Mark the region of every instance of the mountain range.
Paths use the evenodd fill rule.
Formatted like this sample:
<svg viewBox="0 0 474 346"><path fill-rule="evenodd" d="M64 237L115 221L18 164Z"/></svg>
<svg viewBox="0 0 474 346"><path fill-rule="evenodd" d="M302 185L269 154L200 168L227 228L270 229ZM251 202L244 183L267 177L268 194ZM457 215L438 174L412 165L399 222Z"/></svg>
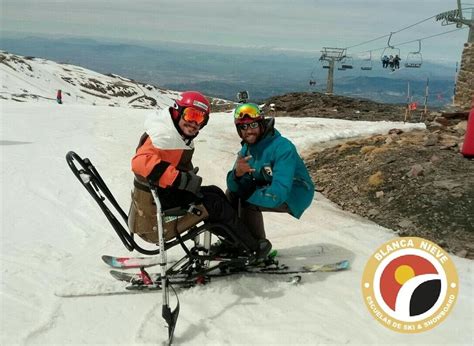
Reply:
<svg viewBox="0 0 474 346"><path fill-rule="evenodd" d="M77 65L103 73L118 74L142 82L173 90L199 90L209 95L234 101L237 91L248 90L253 101L262 101L270 97L291 92L326 91L327 69L323 69L315 53L275 51L271 49L247 47L239 48L168 43L136 43L104 42L88 39L70 38L8 37L4 35L1 39L1 48L12 53L49 59ZM335 70L334 94L370 99L378 102L393 103L404 103L407 99L407 89L410 88L410 96L414 101L423 102L428 78L430 95L428 99L431 106L442 106L451 102L456 72L456 67L427 61L423 62L422 68L412 69L403 68L403 56L401 69L394 72L382 68L378 58L371 60L372 71L363 71L359 68L368 61L353 59L353 69L343 71ZM316 82L312 87L309 83L310 80Z"/></svg>

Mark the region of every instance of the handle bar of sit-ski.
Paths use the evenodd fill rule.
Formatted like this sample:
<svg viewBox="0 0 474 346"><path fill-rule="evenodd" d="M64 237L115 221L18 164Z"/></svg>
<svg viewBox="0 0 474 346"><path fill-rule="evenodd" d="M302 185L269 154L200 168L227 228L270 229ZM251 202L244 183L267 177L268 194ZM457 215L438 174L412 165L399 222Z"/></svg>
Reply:
<svg viewBox="0 0 474 346"><path fill-rule="evenodd" d="M112 204L114 208L121 216L126 224L128 225L128 217L119 205L98 172L88 158L83 159L73 151L67 152L66 159L68 164L73 173L97 203L113 228L126 248L130 251L136 250L141 253L147 255L155 255L159 254L159 249L153 250L144 249L136 243L129 231L123 227L112 211L108 208L104 201L106 199Z"/></svg>

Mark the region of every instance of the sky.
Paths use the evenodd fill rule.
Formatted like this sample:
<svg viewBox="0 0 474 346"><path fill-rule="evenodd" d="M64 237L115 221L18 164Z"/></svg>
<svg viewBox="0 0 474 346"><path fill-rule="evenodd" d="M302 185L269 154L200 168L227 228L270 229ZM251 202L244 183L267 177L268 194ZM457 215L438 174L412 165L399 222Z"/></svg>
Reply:
<svg viewBox="0 0 474 346"><path fill-rule="evenodd" d="M456 0L426 0L422 1L402 0L395 1L381 0L293 0L244 0L240 1L226 0L181 1L167 0L140 0L136 1L120 0L66 0L48 1L26 0L2 0L1 16L3 34L32 34L56 37L72 36L140 43L163 41L224 46L249 47L266 47L273 49L319 52L322 47L348 47L389 34L445 11L455 9L457 5ZM422 53L432 60L455 61L459 60L463 44L467 39L467 29L422 41ZM433 19L394 35L390 44L407 42L455 29L454 25L444 26ZM348 52L354 54L387 46L388 36L369 44L356 47ZM401 46L406 52L419 50L417 42ZM464 7L472 7L466 0Z"/></svg>
<svg viewBox="0 0 474 346"><path fill-rule="evenodd" d="M129 163L143 129L143 120L150 110L130 108L127 101L135 97L98 100L90 94L82 93L79 98L74 97L80 88L65 90L62 106L51 99L51 91L63 87L66 74L75 81L90 77L106 83L110 79L70 65L66 69L56 63L40 60L28 60L34 68L21 70L19 63L10 62L16 69L0 64L1 94L16 93L19 87L24 93L34 93L44 98L22 102L0 99L1 118L0 135L1 228L0 275L0 345L129 345L162 344L168 337L161 315L162 293L76 298L63 298L58 296L74 292L124 291L125 284L114 280L108 273L109 269L100 259L100 255L137 256L125 249L96 204L70 171L64 158L70 149L90 159L124 210L128 207L133 178ZM176 345L260 345L345 344L364 345L373 344L410 345L421 344L458 345L471 343L473 338L473 261L450 255L457 268L460 289L458 300L446 320L430 331L413 335L392 332L380 325L365 307L360 287L365 264L379 246L397 236L392 231L341 209L318 193L299 221L286 214L264 214L267 235L279 253L280 264L310 258L321 263L343 258L350 260L352 269L343 272L302 275L302 282L295 286L287 284L285 275L265 276L237 275L215 280L206 285L178 291L181 309L175 332ZM303 154L325 141L375 133L385 133L394 127L404 129L423 128L424 124L354 121L331 119L278 117L275 126ZM231 113L213 113L208 125L195 140L194 165L199 167L204 184L225 188L225 175L233 164L240 145ZM168 252L168 260L178 259L184 253L178 246ZM166 106L164 98L158 100L161 107ZM174 307L175 301L172 295L169 303ZM107 103L115 103L116 107L106 107ZM149 272L159 272L155 266Z"/></svg>

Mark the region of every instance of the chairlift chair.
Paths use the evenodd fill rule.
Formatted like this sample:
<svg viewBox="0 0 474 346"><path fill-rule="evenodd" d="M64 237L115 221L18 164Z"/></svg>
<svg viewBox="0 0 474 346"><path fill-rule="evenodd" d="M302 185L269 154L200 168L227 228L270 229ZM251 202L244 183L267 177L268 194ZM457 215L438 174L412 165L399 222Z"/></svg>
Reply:
<svg viewBox="0 0 474 346"><path fill-rule="evenodd" d="M371 50L369 53L369 57L362 60L361 66L361 70L366 71L372 70L373 66L372 58L371 54Z"/></svg>
<svg viewBox="0 0 474 346"><path fill-rule="evenodd" d="M380 57L380 60L383 61L384 56L390 57L391 56L395 57L396 56L398 55L400 58L400 49L390 45L390 42L393 32L391 32L387 43L387 47L384 48Z"/></svg>
<svg viewBox="0 0 474 346"><path fill-rule="evenodd" d="M385 47L383 51L380 58L382 62L384 56L388 56L389 57L390 55L395 56L397 55L400 56L400 49L393 46L389 47Z"/></svg>
<svg viewBox="0 0 474 346"><path fill-rule="evenodd" d="M411 52L407 55L406 61L404 65L407 68L420 68L422 65L422 57L421 53Z"/></svg>
<svg viewBox="0 0 474 346"><path fill-rule="evenodd" d="M421 40L419 40L419 47L418 51L414 52L409 52L407 56L406 61L404 65L407 68L420 68L423 62L421 51Z"/></svg>
<svg viewBox="0 0 474 346"><path fill-rule="evenodd" d="M316 68L315 66L311 72L309 82L309 86L312 87L310 86L315 86L316 84L315 72L317 65Z"/></svg>
<svg viewBox="0 0 474 346"><path fill-rule="evenodd" d="M353 61L352 57L350 57L346 56L341 62L341 67L344 69L353 69Z"/></svg>

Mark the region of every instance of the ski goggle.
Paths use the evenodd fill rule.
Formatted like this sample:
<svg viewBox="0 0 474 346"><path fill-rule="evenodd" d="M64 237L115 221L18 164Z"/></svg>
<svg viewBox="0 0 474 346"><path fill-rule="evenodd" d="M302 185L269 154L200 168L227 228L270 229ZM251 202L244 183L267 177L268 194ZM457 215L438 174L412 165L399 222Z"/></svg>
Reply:
<svg viewBox="0 0 474 346"><path fill-rule="evenodd" d="M183 110L182 117L185 121L198 123L198 125L202 125L207 119L207 114L204 112L191 107L188 107Z"/></svg>
<svg viewBox="0 0 474 346"><path fill-rule="evenodd" d="M258 106L253 104L243 104L236 108L234 112L234 117L236 120L245 118L246 117L253 119L260 118L261 116L261 112Z"/></svg>
<svg viewBox="0 0 474 346"><path fill-rule="evenodd" d="M253 122L251 123L239 124L238 126L240 130L245 130L250 129L248 128L254 129L259 127L259 123L257 122Z"/></svg>

